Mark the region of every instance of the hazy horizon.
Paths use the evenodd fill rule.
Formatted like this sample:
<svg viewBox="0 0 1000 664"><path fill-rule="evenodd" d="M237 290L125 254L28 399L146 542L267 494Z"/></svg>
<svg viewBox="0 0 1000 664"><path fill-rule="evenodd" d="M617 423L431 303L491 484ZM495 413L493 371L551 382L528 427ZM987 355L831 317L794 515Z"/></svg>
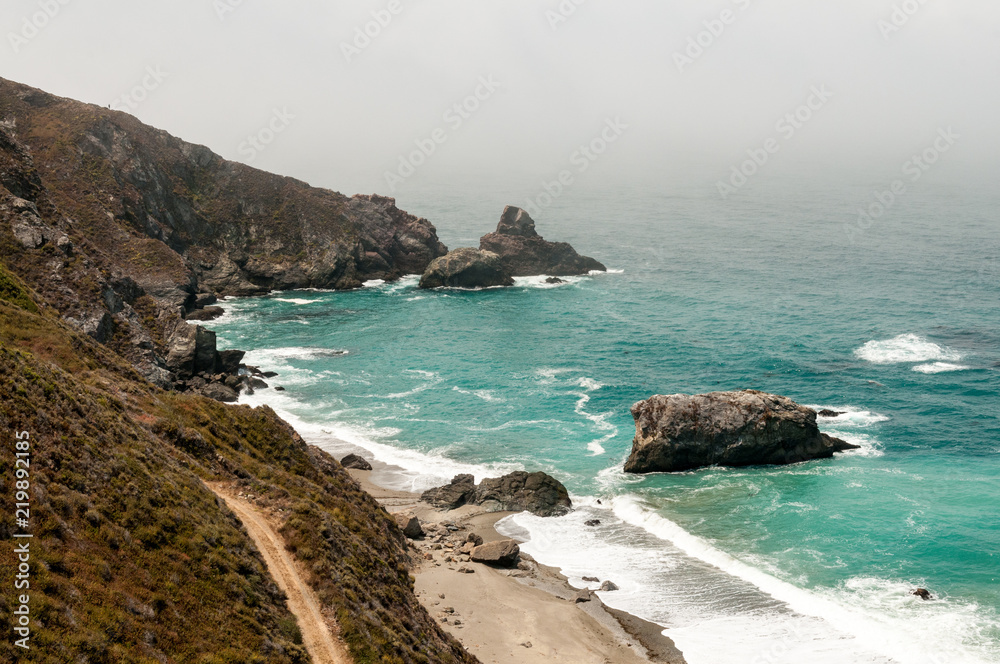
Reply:
<svg viewBox="0 0 1000 664"><path fill-rule="evenodd" d="M165 6L119 2L94 7L68 0L11 0L2 14L5 39L1 76L57 94L130 112L142 121L238 161L346 193L375 192L402 197L461 178L501 182L531 199L564 171L576 183L617 182L653 183L682 176L708 188L732 180L732 171L756 155L759 164L745 186L729 192L739 197L768 177L807 172L871 173L871 187L887 187L905 162L933 147L941 130L959 137L927 172L936 177L995 174L1000 137L992 117L998 101L1000 6L983 1L884 0L804 6L788 1L726 0L665 6L645 0L605 3L590 0L474 4L440 0L417 3L384 0L334 8L315 1L279 6L240 0L184 0ZM601 155L579 151L592 142Z"/></svg>

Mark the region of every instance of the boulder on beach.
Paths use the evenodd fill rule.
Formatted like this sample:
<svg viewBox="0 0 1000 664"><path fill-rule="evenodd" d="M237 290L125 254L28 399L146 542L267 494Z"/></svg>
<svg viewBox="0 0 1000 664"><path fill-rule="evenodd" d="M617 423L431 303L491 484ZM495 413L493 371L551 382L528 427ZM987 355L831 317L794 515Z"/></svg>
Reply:
<svg viewBox="0 0 1000 664"><path fill-rule="evenodd" d="M344 468L368 471L372 470L371 464L361 456L354 454L349 454L341 460L341 464Z"/></svg>
<svg viewBox="0 0 1000 664"><path fill-rule="evenodd" d="M518 471L499 478L485 479L480 485L476 486L472 475L458 475L447 485L428 490L422 494L421 499L440 509L451 510L467 504L480 505L493 512L504 511L520 512L527 511L543 517L562 515L571 509L572 504L565 486L553 477L541 472L531 473Z"/></svg>
<svg viewBox="0 0 1000 664"><path fill-rule="evenodd" d="M396 523L408 539L417 539L423 536L424 532L418 518L410 513L394 513L394 518Z"/></svg>
<svg viewBox="0 0 1000 664"><path fill-rule="evenodd" d="M816 423L817 413L784 397L751 390L695 395L659 395L633 405L631 411L636 423L636 432L631 453L625 465L625 473L680 472L714 465L740 467L759 465L781 465L832 457L834 453L859 447L820 432Z"/></svg>
<svg viewBox="0 0 1000 664"><path fill-rule="evenodd" d="M498 255L492 252L471 248L460 248L432 261L423 274L418 286L423 289L431 289L444 287L472 289L514 285L512 275L504 268Z"/></svg>
<svg viewBox="0 0 1000 664"><path fill-rule="evenodd" d="M497 254L504 268L513 276L525 276L548 275L556 276L585 275L592 271L606 271L606 267L595 259L580 255L569 243L545 241L535 230L535 222L524 209L508 205L504 210L496 231L481 237L480 249Z"/></svg>
<svg viewBox="0 0 1000 664"><path fill-rule="evenodd" d="M474 562L501 567L513 567L517 565L520 552L519 545L513 540L508 539L486 543L472 549L470 553L470 559Z"/></svg>

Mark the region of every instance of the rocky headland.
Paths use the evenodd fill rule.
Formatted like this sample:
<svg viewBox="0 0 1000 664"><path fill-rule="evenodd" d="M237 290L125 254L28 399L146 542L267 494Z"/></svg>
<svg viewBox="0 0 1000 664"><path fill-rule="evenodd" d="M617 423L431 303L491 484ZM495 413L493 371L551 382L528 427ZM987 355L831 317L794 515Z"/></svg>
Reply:
<svg viewBox="0 0 1000 664"><path fill-rule="evenodd" d="M715 465L740 467L760 465L782 465L832 457L835 453L857 448L857 446L819 432L816 412L784 397L751 390L693 395L658 395L633 405L631 409L636 428L632 451L625 465L625 473L679 472Z"/></svg>
<svg viewBox="0 0 1000 664"><path fill-rule="evenodd" d="M393 199L375 195L347 196L223 159L205 147L188 143L142 123L130 115L52 95L0 78L0 255L38 295L41 302L68 324L125 357L148 381L166 389L189 390L228 400L248 385L251 371L218 354L212 333L184 321L205 321L223 313L216 305L219 297L252 295L297 288L353 289L372 279L394 280L406 274L421 273L433 259L448 253L430 222L398 209Z"/></svg>

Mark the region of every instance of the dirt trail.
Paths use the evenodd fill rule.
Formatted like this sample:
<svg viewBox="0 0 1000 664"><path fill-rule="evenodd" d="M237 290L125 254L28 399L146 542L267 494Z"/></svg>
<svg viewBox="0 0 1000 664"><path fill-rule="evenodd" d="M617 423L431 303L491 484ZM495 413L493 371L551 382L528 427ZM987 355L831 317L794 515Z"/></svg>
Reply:
<svg viewBox="0 0 1000 664"><path fill-rule="evenodd" d="M283 540L261 513L249 503L230 494L224 485L213 483L207 486L215 492L240 519L263 557L270 573L278 585L288 598L288 608L296 616L304 644L311 656L314 664L353 664L344 644L338 641L331 632L321 612L317 597L300 573L295 561L285 549Z"/></svg>

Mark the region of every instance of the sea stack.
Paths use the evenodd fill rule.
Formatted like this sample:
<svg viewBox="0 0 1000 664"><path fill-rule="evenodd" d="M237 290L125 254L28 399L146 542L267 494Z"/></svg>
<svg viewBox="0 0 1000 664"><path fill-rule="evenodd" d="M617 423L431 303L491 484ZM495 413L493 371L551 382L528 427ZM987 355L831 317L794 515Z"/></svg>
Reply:
<svg viewBox="0 0 1000 664"><path fill-rule="evenodd" d="M751 390L695 395L656 395L631 407L636 426L633 448L624 468L627 473L680 472L714 465L738 467L760 465L781 465L832 457L834 453L859 447L820 432L816 423L817 413L785 397Z"/></svg>
<svg viewBox="0 0 1000 664"><path fill-rule="evenodd" d="M542 275L561 276L584 275L592 271L606 271L606 267L595 259L581 255L568 243L547 241L536 232L534 221L524 209L508 205L504 210L496 231L481 237L480 249L498 254L504 268L513 276L533 276Z"/></svg>
<svg viewBox="0 0 1000 664"><path fill-rule="evenodd" d="M431 289L445 287L469 289L508 286L512 286L514 282L511 275L503 266L499 256L494 253L471 248L460 248L432 261L422 276L418 287L425 289Z"/></svg>

